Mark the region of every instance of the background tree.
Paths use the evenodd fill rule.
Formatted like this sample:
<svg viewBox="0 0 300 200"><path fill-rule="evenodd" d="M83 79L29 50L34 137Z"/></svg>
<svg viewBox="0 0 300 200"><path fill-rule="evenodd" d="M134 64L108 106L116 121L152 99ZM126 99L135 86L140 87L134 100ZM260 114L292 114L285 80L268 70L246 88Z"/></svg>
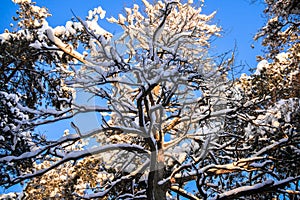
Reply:
<svg viewBox="0 0 300 200"><path fill-rule="evenodd" d="M48 38L46 29L51 28L46 20L49 15L47 8L37 6L29 0L17 0L15 1L20 7L14 20L17 22L17 30L10 32L7 29L0 37L1 60L0 83L1 109L0 114L1 120L0 129L1 133L0 142L0 157L14 156L19 157L22 153L31 151L58 142L46 140L45 136L39 134L33 131L36 126L67 118L71 118L74 115L69 111L74 110L78 110L74 104L72 109L69 104L74 100L75 91L65 85L65 81L70 75L69 67L77 67L79 63L86 62L81 55L76 54L76 50L79 46L80 39L84 44L85 33L83 27L80 22L68 22L65 27L56 27L54 33L61 39L53 41ZM4 184L11 178L6 173L18 176L31 167L35 159L31 158L13 161L9 164L1 162L1 169L4 171L1 174L0 184ZM73 32L77 31L78 35Z"/></svg>
<svg viewBox="0 0 300 200"><path fill-rule="evenodd" d="M269 57L275 57L279 53L290 48L299 42L299 9L300 5L299 1L295 0L265 0L266 8L264 11L268 20L265 26L259 31L255 37L255 39L262 38L263 36L263 45L268 47Z"/></svg>
<svg viewBox="0 0 300 200"><path fill-rule="evenodd" d="M173 1L158 2L153 5L144 0L144 9L141 13L138 5L125 9L126 14L108 20L124 28L123 35L116 39L97 24L98 18L104 18L104 12L100 7L92 10L86 20L77 17L77 21L67 22L65 27L52 28L44 21L42 27L38 28L42 37L29 43L37 50L42 48L45 54L63 52L63 56L79 60L81 64L77 67L61 58L55 67L58 71L63 80L64 89L71 92L84 90L95 97L95 105L80 105L74 101L67 101L70 106L54 110L44 110L39 107L35 110L17 106L24 114L34 114L34 125L49 123L71 117L82 112L97 112L101 121L100 126L83 133L73 122L74 134L66 130L64 136L58 140L46 143L38 148L24 151L20 156L6 155L0 158L1 164L9 166L27 159L33 160L33 166L16 174L10 173L1 183L6 186L26 181L26 187L21 195L25 198L35 197L40 199L49 197L74 199L78 198L91 199L176 199L179 195L192 199L273 198L282 195L296 199L299 195L299 170L289 170L299 167L299 100L296 92L286 94L286 86L294 87L295 62L289 54L278 54L279 61L275 60L271 63L265 61L258 65L256 73L250 76L243 75L237 80L229 80L226 75L229 61L218 63L216 59L209 56L208 51L211 37L218 36L219 28L208 23L215 14L207 15L201 14L201 7L195 8L192 2L184 3ZM87 49L88 56L84 56L76 50L76 41ZM28 1L18 1L22 4L28 4ZM282 77L281 67L286 74Z"/></svg>
<svg viewBox="0 0 300 200"><path fill-rule="evenodd" d="M24 1L20 6L18 13L18 17L15 18L18 24L19 30L14 32L5 31L0 37L0 50L1 54L0 65L0 79L1 101L0 105L1 109L0 114L1 122L0 129L1 133L0 148L0 157L9 156L19 156L23 153L29 151L33 148L46 144L42 136L33 132L33 121L43 116L36 113L35 109L41 107L50 106L59 110L63 101L58 101L59 97L67 99L67 94L62 92L61 85L62 87L61 75L57 72L52 72L57 62L61 60L59 56L49 51L43 51L42 47L36 49L33 44L36 41L41 40L41 29L49 14L45 8L38 7L28 1ZM0 181L2 183L8 180L7 173L19 175L21 171L28 167L32 167L33 160L25 159L15 165L8 165L1 163L1 167L2 171Z"/></svg>
<svg viewBox="0 0 300 200"><path fill-rule="evenodd" d="M299 168L300 164L298 159L299 153L299 70L299 28L297 24L299 24L299 3L296 1L265 1L267 7L265 12L268 19L267 23L258 33L254 39L262 38L262 44L267 47L267 52L264 58L259 56L260 61L254 74L250 76L242 75L237 85L245 92L245 99L253 99L255 103L251 103L250 110L246 110L242 117L244 122L239 122L244 129L237 129L245 131L247 144L252 141L252 148L256 147L256 155L262 154L272 159L273 166L265 172L255 172L255 177L261 177L267 173L275 179L273 180L291 179L290 188L283 189L284 184L276 188L272 187L262 190L270 192L267 194L256 194L251 198L282 198L295 199L299 198L299 171L290 169ZM248 178L252 181L252 173ZM288 189L293 188L293 190Z"/></svg>

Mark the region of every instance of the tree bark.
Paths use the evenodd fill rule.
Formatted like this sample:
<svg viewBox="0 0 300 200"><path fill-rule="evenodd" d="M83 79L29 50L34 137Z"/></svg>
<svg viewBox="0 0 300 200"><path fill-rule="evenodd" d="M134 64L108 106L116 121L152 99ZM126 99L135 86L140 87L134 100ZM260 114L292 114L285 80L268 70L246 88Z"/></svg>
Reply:
<svg viewBox="0 0 300 200"><path fill-rule="evenodd" d="M164 175L165 171L164 166L164 160L163 151L161 148L160 150L152 152L151 155L150 173L149 174L148 179L147 198L150 200L166 200L166 187L161 186L158 184L160 180L163 180Z"/></svg>

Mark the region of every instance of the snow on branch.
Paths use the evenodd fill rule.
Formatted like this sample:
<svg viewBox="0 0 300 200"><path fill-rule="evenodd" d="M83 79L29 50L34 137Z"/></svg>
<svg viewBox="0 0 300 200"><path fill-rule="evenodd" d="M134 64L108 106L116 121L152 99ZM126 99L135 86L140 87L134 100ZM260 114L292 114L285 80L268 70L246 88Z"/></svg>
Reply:
<svg viewBox="0 0 300 200"><path fill-rule="evenodd" d="M251 186L245 186L239 187L229 191L220 194L214 199L218 200L221 200L237 198L243 196L248 196L254 194L278 190L278 189L286 186L291 182L292 182L296 181L300 179L299 175L298 177L289 177L280 181L276 182L275 181L270 179L265 181L264 182L255 184Z"/></svg>
<svg viewBox="0 0 300 200"><path fill-rule="evenodd" d="M144 154L149 155L149 152L147 151L142 147L137 145L132 144L112 144L110 145L102 146L84 150L78 151L74 151L67 154L60 160L49 167L41 170L39 170L32 174L28 174L19 176L16 178L10 180L8 184L15 184L19 183L24 180L40 176L53 169L54 169L59 166L68 161L74 161L92 155L96 155L102 153L103 153L114 150L125 150L131 152L135 152Z"/></svg>
<svg viewBox="0 0 300 200"><path fill-rule="evenodd" d="M52 42L60 49L67 54L83 63L87 65L91 65L93 64L86 60L85 59L83 55L82 55L78 52L74 50L71 44L66 44L62 42L59 38L55 36L53 30L51 29L47 29L46 32L49 39Z"/></svg>
<svg viewBox="0 0 300 200"><path fill-rule="evenodd" d="M251 186L245 186L234 189L220 194L214 199L216 200L220 200L236 198L245 195L249 195L268 190L274 183L274 180L268 180L266 181L261 183L255 184Z"/></svg>
<svg viewBox="0 0 300 200"><path fill-rule="evenodd" d="M183 189L178 186L171 186L170 189L174 192L175 192L184 197L192 200L200 200L200 198L199 198L194 195L190 193L189 193Z"/></svg>

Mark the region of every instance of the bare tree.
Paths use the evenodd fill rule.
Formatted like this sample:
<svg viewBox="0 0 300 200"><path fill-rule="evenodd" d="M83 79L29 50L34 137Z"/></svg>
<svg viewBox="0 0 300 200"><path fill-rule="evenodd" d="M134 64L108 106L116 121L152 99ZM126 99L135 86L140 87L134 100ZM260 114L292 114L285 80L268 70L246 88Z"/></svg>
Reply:
<svg viewBox="0 0 300 200"><path fill-rule="evenodd" d="M220 28L209 23L215 14L207 15L201 14L201 7L195 9L193 2L166 1L153 4L143 0L144 9L141 13L138 5L125 9L126 14L107 20L122 27L124 33L117 39L100 27L97 21L104 18L105 13L101 7L92 10L86 20L76 16L77 21L67 22L65 27L51 28L44 20L41 26L36 28L42 39L32 41L30 46L43 49L43 54L54 53L70 58L65 62L59 61L56 68L64 79L62 89L71 93L68 105L55 110L51 109L29 109L14 99L15 105L22 113L35 115L31 123L36 126L61 120L86 112L96 112L100 120L99 125L84 133L75 122L72 122L73 134L66 130L63 137L56 141L48 141L19 155L4 155L0 157L0 163L6 166L17 165L24 160L30 160L33 165L21 169L19 173L8 173L6 177L1 179L1 184L5 186L26 182L25 190L19 195L26 199L32 198L105 199L175 199L181 196L191 199L216 199L249 198L256 199L277 197L283 195L296 198L299 193L299 104L298 93L286 94L285 87L293 87L295 70L290 69L291 58L280 54L281 61L272 63L263 62L258 65L256 73L250 76L243 75L237 80L228 79L227 72L232 59L224 57L218 64L218 59L209 56L210 39L219 35ZM95 106L73 100L80 89L95 98ZM86 56L77 49L76 43L82 44L88 50ZM29 1L23 0L20 4L35 8ZM290 73L281 78L281 67ZM73 60L79 60L80 66L74 65Z"/></svg>

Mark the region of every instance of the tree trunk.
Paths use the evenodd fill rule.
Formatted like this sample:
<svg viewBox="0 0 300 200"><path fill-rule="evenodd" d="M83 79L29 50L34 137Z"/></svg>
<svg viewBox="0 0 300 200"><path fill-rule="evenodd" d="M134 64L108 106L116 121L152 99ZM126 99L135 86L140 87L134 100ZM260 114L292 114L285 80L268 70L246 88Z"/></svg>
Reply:
<svg viewBox="0 0 300 200"><path fill-rule="evenodd" d="M149 200L166 200L166 188L159 185L159 181L163 180L165 168L164 170L164 162L163 151L161 150L160 149L157 153L155 152L152 153L151 158L151 162L154 161L156 161L151 164L150 169L150 171L148 179L148 183L147 196Z"/></svg>

